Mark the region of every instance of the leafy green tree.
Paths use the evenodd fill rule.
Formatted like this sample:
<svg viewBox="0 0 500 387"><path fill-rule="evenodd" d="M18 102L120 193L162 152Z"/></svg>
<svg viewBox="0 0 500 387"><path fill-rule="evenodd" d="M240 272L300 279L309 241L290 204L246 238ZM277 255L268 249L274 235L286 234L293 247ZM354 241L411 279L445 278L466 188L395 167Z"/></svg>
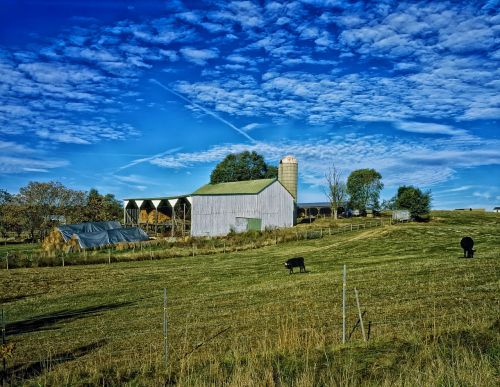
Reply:
<svg viewBox="0 0 500 387"><path fill-rule="evenodd" d="M87 194L85 207L83 211L83 221L100 221L119 220L122 215L122 208L121 204L111 193L104 196L100 194L97 190L93 188Z"/></svg>
<svg viewBox="0 0 500 387"><path fill-rule="evenodd" d="M123 210L122 203L118 200L117 200L113 194L106 194L103 198L104 208L105 220L120 220L123 216Z"/></svg>
<svg viewBox="0 0 500 387"><path fill-rule="evenodd" d="M358 209L361 211L365 211L369 208L375 210L379 208L379 196L384 184L381 181L382 177L380 173L373 169L360 169L352 172L349 176L347 182L347 191L350 197L350 202L354 209Z"/></svg>
<svg viewBox="0 0 500 387"><path fill-rule="evenodd" d="M265 163L264 157L254 151L253 152L246 151L236 154L230 154L213 169L210 178L210 183L213 184L228 182L250 180L269 178L276 178L278 174L278 168Z"/></svg>
<svg viewBox="0 0 500 387"><path fill-rule="evenodd" d="M423 192L418 188L411 186L400 186L396 195L394 198L395 207L398 209L404 209L409 210L412 218L416 220L427 220L430 212L431 200L431 191Z"/></svg>
<svg viewBox="0 0 500 387"><path fill-rule="evenodd" d="M4 218L5 216L6 210L6 206L13 201L13 197L10 193L3 189L0 189L0 234L4 237L8 236L7 235L7 229Z"/></svg>

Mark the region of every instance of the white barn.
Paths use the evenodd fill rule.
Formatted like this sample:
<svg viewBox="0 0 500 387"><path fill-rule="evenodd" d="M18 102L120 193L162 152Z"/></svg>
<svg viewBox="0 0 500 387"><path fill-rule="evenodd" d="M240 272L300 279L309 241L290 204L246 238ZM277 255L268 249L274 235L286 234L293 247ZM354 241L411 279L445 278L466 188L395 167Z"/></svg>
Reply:
<svg viewBox="0 0 500 387"><path fill-rule="evenodd" d="M219 236L226 235L232 230L239 232L250 230L263 230L267 228L273 228L292 227L295 222L295 200L291 193L276 179L253 180L215 184L208 184L200 188L191 195L191 236Z"/></svg>

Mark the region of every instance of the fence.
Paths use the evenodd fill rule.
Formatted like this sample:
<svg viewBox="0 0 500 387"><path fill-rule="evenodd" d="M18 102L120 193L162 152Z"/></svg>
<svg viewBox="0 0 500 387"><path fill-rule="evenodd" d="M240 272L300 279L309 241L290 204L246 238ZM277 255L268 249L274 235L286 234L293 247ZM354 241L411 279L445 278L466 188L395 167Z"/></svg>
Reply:
<svg viewBox="0 0 500 387"><path fill-rule="evenodd" d="M307 228L302 229L298 228L268 230L260 232L250 232L219 238L191 238L187 240L175 241L171 238L143 242L129 243L126 250L119 246L108 246L104 248L73 253L64 253L50 254L34 250L25 251L7 252L0 261L0 268L7 269L22 267L37 267L94 264L110 264L114 262L149 260L202 255L223 254L254 249L295 241L317 239L380 226L396 224L393 219L386 220L375 220L362 223L352 223L337 227Z"/></svg>

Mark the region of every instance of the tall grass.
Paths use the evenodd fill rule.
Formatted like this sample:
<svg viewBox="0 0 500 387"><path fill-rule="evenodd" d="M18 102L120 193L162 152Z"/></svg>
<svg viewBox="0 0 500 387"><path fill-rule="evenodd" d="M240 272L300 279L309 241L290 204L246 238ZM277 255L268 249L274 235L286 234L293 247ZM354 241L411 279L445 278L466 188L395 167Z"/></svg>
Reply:
<svg viewBox="0 0 500 387"><path fill-rule="evenodd" d="M9 341L16 344L14 356L8 364L12 384L41 385L160 385L164 384L250 386L275 385L287 386L336 385L448 385L493 386L498 384L500 367L499 272L498 218L493 215L438 213L434 222L363 230L316 239L293 241L252 250L165 260L67 267L22 269L0 272L0 290L9 322L7 329ZM353 289L359 289L362 309L366 310L365 324L372 321L370 339L365 345L357 328L346 345L341 345L341 270L344 263L348 268L348 326L351 330L357 319ZM164 368L162 326L164 286L168 295L169 335L169 364ZM283 260L297 254L304 256L308 273L289 275L283 267ZM475 238L477 252L475 259L463 259L459 241L466 234Z"/></svg>
<svg viewBox="0 0 500 387"><path fill-rule="evenodd" d="M280 229L272 229L261 231L250 231L243 233L232 233L223 237L191 237L163 238L141 242L125 242L86 250L76 249L66 249L71 252L64 251L69 245L65 245L62 240L55 249L40 249L38 245L13 245L0 247L0 269L5 268L42 267L55 266L82 265L104 263L174 258L190 256L228 253L253 249L294 241L316 239L341 233L382 226L385 222L381 219L369 220L352 224L339 223L327 218L321 220L319 227L313 228L308 225L303 227ZM75 240L71 240L71 245L75 244ZM51 247L53 243L47 243L47 246Z"/></svg>

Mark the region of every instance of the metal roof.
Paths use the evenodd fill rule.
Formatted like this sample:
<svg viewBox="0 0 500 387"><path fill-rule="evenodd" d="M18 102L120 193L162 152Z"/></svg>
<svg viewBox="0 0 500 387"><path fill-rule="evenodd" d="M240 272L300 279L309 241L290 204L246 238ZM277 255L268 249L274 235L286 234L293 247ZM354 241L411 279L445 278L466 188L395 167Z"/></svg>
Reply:
<svg viewBox="0 0 500 387"><path fill-rule="evenodd" d="M193 196L198 195L232 195L253 194L257 194L276 181L278 179L260 179L258 180L252 180L232 182L223 183L215 184L207 184L201 187L192 194Z"/></svg>
<svg viewBox="0 0 500 387"><path fill-rule="evenodd" d="M174 199L185 198L190 196L192 195L178 195L176 196L161 197L145 198L129 198L123 199L124 201L139 200L144 200L142 201L149 200L165 200Z"/></svg>
<svg viewBox="0 0 500 387"><path fill-rule="evenodd" d="M317 202L313 203L298 203L297 206L299 208L326 208L326 207L330 208L331 206L332 205L328 202Z"/></svg>

